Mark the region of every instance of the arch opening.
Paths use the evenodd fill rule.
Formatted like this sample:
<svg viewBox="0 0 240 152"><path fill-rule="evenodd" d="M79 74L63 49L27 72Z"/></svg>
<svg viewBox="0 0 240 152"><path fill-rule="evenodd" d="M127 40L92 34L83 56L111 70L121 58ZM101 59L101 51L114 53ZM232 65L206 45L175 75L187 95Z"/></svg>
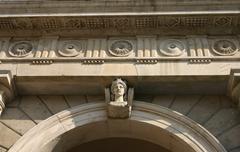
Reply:
<svg viewBox="0 0 240 152"><path fill-rule="evenodd" d="M226 151L220 143L206 130L191 120L180 114L165 108L148 103L136 102L134 104L131 118L127 119L108 119L106 112L106 105L103 103L92 103L76 107L57 114L42 122L32 129L19 140L8 152L14 152L18 151L25 152L52 152L56 151L61 152L67 152L83 144L94 142L103 142L112 139L129 139L134 142L141 141L146 143L150 143L168 151L175 152L179 151L184 152L224 152Z"/></svg>
<svg viewBox="0 0 240 152"><path fill-rule="evenodd" d="M138 139L126 138L105 138L107 139L102 139L96 140L81 144L78 146L74 147L66 152L75 152L79 151L92 152L100 151L109 152L123 152L121 151L127 152L131 152L135 151L142 152L170 152L170 151L156 144L154 144L150 142Z"/></svg>

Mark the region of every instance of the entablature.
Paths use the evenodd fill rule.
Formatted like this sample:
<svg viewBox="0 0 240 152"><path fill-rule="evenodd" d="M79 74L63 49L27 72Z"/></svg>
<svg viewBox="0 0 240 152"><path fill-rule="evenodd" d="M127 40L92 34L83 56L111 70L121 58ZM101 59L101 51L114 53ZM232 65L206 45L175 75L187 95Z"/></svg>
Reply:
<svg viewBox="0 0 240 152"><path fill-rule="evenodd" d="M99 38L93 37L69 37L55 36L33 37L2 37L0 43L0 70L10 70L15 78L17 88L21 94L83 94L87 93L100 94L106 84L100 81L109 81L117 77L123 77L128 80L134 79L132 83L136 86L136 93L153 92L156 94L161 93L198 94L226 94L228 81L231 69L240 67L239 36L237 35L214 36L200 35L170 36L151 35L135 35L137 36L120 37L103 37ZM153 91L153 87L160 88Z"/></svg>

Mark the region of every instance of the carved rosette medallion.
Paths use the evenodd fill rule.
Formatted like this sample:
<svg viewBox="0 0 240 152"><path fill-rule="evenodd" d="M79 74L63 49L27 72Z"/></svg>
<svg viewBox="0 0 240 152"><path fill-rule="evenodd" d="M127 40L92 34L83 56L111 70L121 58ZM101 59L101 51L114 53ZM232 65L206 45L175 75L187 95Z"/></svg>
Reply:
<svg viewBox="0 0 240 152"><path fill-rule="evenodd" d="M229 56L233 55L237 53L238 49L235 43L229 40L218 40L214 42L212 48L213 51L218 55L225 56Z"/></svg>
<svg viewBox="0 0 240 152"><path fill-rule="evenodd" d="M185 50L185 46L184 45L181 41L173 39L169 39L164 41L160 44L160 52L165 55L168 56L178 56L182 55Z"/></svg>
<svg viewBox="0 0 240 152"><path fill-rule="evenodd" d="M123 57L128 56L132 53L133 49L133 48L132 44L128 41L120 40L122 41L115 41L115 42L111 44L111 46L109 50L110 54L111 54L118 57Z"/></svg>
<svg viewBox="0 0 240 152"><path fill-rule="evenodd" d="M30 42L26 41L23 41L15 43L11 48L10 47L9 53L11 56L16 57L23 57L27 56L32 52L33 48L33 46Z"/></svg>
<svg viewBox="0 0 240 152"><path fill-rule="evenodd" d="M79 55L79 53L82 49L82 46L80 42L76 41L65 41L63 42L62 42L58 50L58 51L61 56L68 57L73 57Z"/></svg>

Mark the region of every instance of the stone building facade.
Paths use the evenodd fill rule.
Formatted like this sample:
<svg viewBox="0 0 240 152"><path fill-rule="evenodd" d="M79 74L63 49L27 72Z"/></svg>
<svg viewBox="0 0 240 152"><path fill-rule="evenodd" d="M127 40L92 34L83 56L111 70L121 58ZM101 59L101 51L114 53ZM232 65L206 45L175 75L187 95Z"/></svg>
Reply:
<svg viewBox="0 0 240 152"><path fill-rule="evenodd" d="M91 151L120 151L205 152L240 152L240 117L239 113L240 79L240 36L240 2L236 0L187 0L181 1L175 0L143 1L121 0L76 0L69 1L59 0L47 1L39 0L31 1L27 0L11 1L0 0L0 137L0 152L52 152ZM115 85L124 89L114 88Z"/></svg>

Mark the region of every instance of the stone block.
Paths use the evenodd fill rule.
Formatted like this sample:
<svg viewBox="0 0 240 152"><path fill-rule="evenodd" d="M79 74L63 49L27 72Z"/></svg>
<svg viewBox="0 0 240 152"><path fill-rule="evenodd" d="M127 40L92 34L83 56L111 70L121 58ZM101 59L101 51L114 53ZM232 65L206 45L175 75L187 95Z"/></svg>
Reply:
<svg viewBox="0 0 240 152"><path fill-rule="evenodd" d="M143 95L139 94L141 95L135 95L134 100L138 101L149 102L151 103L152 102L154 97L150 95Z"/></svg>
<svg viewBox="0 0 240 152"><path fill-rule="evenodd" d="M86 103L86 97L84 96L72 95L68 95L70 96L65 96L66 99L69 105L72 107L82 104Z"/></svg>
<svg viewBox="0 0 240 152"><path fill-rule="evenodd" d="M138 75L138 70L137 72L136 68L134 64L121 63L120 65L120 63L116 64L113 63L109 64L105 63L102 68L101 75L105 75L110 76L108 75L115 76L120 76L118 75L125 76Z"/></svg>
<svg viewBox="0 0 240 152"><path fill-rule="evenodd" d="M2 122L13 129L14 130L22 135L35 126L35 123L27 116L20 110L16 108L7 108L3 115L2 116L0 120Z"/></svg>
<svg viewBox="0 0 240 152"><path fill-rule="evenodd" d="M8 128L8 127L1 123L0 124L0 146L7 147L5 148L10 148L21 136L12 130Z"/></svg>
<svg viewBox="0 0 240 152"><path fill-rule="evenodd" d="M239 136L240 138L240 125L238 125L233 128L229 130L223 134L218 138L220 141L224 146L227 150L228 150L239 147L240 143Z"/></svg>
<svg viewBox="0 0 240 152"><path fill-rule="evenodd" d="M221 106L223 108L232 108L236 107L234 103L229 97L225 96L220 96Z"/></svg>
<svg viewBox="0 0 240 152"><path fill-rule="evenodd" d="M44 120L52 115L45 105L43 104L37 96L23 96L21 101L20 108L33 120L37 123L42 122L40 121Z"/></svg>
<svg viewBox="0 0 240 152"><path fill-rule="evenodd" d="M174 96L172 95L160 95L162 96L157 96L154 98L152 103L157 104L161 106L166 107L168 108L171 104L173 102Z"/></svg>
<svg viewBox="0 0 240 152"><path fill-rule="evenodd" d="M59 112L69 108L69 107L66 102L64 98L64 96L50 96L44 95L46 96L40 96L40 97L42 100L47 106L53 114L55 114Z"/></svg>
<svg viewBox="0 0 240 152"><path fill-rule="evenodd" d="M18 107L20 103L20 98L17 98L7 104L7 108L10 107Z"/></svg>
<svg viewBox="0 0 240 152"><path fill-rule="evenodd" d="M189 111L196 103L197 102L199 101L200 97L200 95L185 95L181 96L176 96L176 97L171 107L171 109L176 110L176 111L181 113L185 115L189 112Z"/></svg>
<svg viewBox="0 0 240 152"><path fill-rule="evenodd" d="M210 118L220 107L220 102L218 96L204 96L198 104L193 107L191 111L188 115L188 117L189 117L195 121L201 124L202 124Z"/></svg>
<svg viewBox="0 0 240 152"><path fill-rule="evenodd" d="M239 120L240 112L236 109L223 109L218 112L209 120L208 121L204 126L209 131L214 135L217 136L224 131L239 123L240 123L240 118Z"/></svg>
<svg viewBox="0 0 240 152"><path fill-rule="evenodd" d="M90 95L88 96L87 97L87 102L105 102L105 97L104 96L96 95Z"/></svg>

